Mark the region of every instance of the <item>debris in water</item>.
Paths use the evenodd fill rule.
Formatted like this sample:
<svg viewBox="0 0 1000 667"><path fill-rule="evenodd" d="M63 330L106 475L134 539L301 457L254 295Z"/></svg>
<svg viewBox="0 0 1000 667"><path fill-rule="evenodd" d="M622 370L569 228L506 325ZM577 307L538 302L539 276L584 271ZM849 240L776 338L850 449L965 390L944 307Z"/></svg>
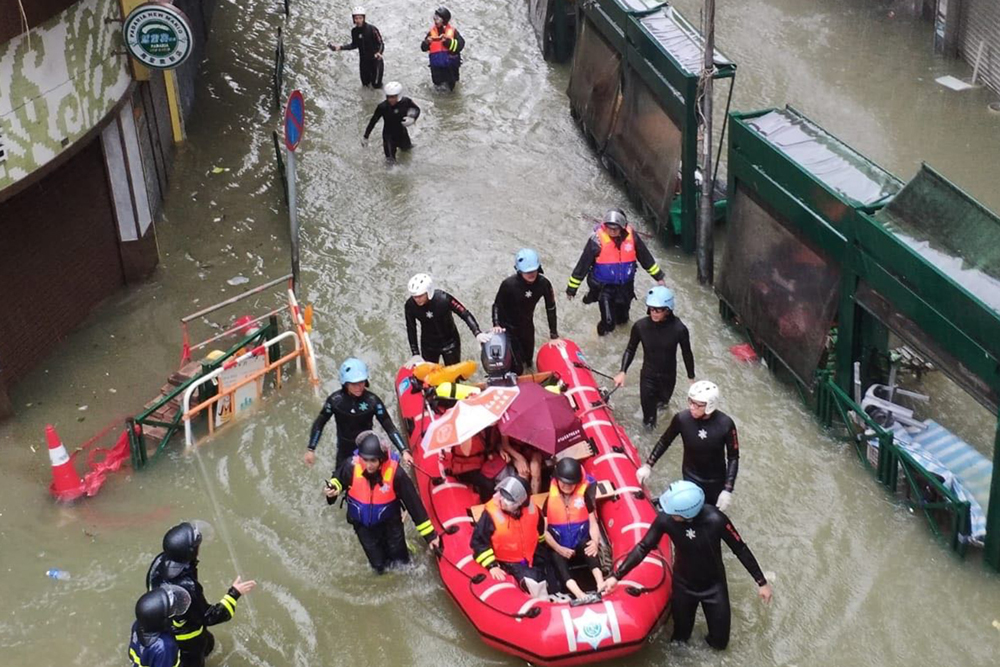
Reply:
<svg viewBox="0 0 1000 667"><path fill-rule="evenodd" d="M248 283L249 279L240 275L227 280L227 283L232 286L236 286Z"/></svg>
<svg viewBox="0 0 1000 667"><path fill-rule="evenodd" d="M212 168L211 173L214 174L219 174L230 171L230 168L226 167L219 167L217 166Z"/></svg>
<svg viewBox="0 0 1000 667"><path fill-rule="evenodd" d="M992 623L992 626L998 630L999 632L1000 630L1000 620L996 619L994 619Z"/></svg>
<svg viewBox="0 0 1000 667"><path fill-rule="evenodd" d="M114 388L109 388L109 392L113 394L116 394L117 392L118 391Z"/></svg>
<svg viewBox="0 0 1000 667"><path fill-rule="evenodd" d="M71 579L71 575L67 572L63 570L57 569L51 569L46 571L46 576L50 578L55 580L66 581Z"/></svg>
<svg viewBox="0 0 1000 667"><path fill-rule="evenodd" d="M83 405L78 408L79 411L85 411L87 410L89 406L87 405Z"/></svg>

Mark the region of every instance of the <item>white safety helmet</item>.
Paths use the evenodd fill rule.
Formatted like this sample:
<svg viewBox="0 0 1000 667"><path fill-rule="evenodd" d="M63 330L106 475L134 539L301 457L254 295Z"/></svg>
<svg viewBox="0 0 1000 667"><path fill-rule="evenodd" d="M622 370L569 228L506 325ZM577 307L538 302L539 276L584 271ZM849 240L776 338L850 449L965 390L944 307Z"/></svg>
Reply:
<svg viewBox="0 0 1000 667"><path fill-rule="evenodd" d="M408 284L408 291L411 296L425 295L429 298L433 296L434 290L432 277L428 274L424 273L418 273L411 278Z"/></svg>
<svg viewBox="0 0 1000 667"><path fill-rule="evenodd" d="M689 389L688 396L689 400L705 404L705 414L710 415L717 409L720 392L718 386L710 381L703 380L693 383Z"/></svg>
<svg viewBox="0 0 1000 667"><path fill-rule="evenodd" d="M394 96L398 96L402 94L403 90L402 84L396 81L392 81L385 84L384 89L384 93L386 97Z"/></svg>
<svg viewBox="0 0 1000 667"><path fill-rule="evenodd" d="M360 15L361 16L366 16L366 9L362 6L358 5L358 6L353 7L351 17Z"/></svg>

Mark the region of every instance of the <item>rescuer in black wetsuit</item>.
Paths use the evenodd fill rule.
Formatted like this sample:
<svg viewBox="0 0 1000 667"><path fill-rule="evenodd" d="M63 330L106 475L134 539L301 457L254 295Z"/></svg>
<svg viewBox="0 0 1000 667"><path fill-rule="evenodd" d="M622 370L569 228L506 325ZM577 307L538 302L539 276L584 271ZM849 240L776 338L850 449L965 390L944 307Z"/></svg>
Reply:
<svg viewBox="0 0 1000 667"><path fill-rule="evenodd" d="M384 68L383 56L384 52L384 43L380 32L376 26L366 22L366 12L363 7L357 6L352 9L352 19L354 26L351 31L351 41L343 45L328 44L329 48L336 52L343 50L359 50L360 79L363 86L370 86L377 89L382 87Z"/></svg>
<svg viewBox="0 0 1000 667"><path fill-rule="evenodd" d="M384 153L387 160L393 163L396 159L397 150L409 151L413 146L406 128L414 123L420 114L420 108L409 98L402 95L402 84L393 81L386 84L384 89L386 100L378 104L367 126L363 136L362 145L366 147L369 136L380 118L383 122L382 136Z"/></svg>
<svg viewBox="0 0 1000 667"><path fill-rule="evenodd" d="M597 326L598 335L604 335L614 330L615 326L628 321L631 302L634 298L634 279L637 262L660 285L664 285L664 275L641 238L630 226L624 213L617 208L606 212L602 224L594 230L569 278L566 293L571 301L586 277L589 292L583 297L584 304L598 302L602 319Z"/></svg>
<svg viewBox="0 0 1000 667"><path fill-rule="evenodd" d="M684 446L682 468L683 478L696 484L704 490L707 502L724 512L730 505L739 465L739 445L737 431L734 421L727 415L717 410L719 391L715 384L707 381L699 381L689 388L689 409L675 414L666 430L657 441L645 464L637 472L637 479L641 484L650 476L651 468L666 451L679 434Z"/></svg>
<svg viewBox="0 0 1000 667"><path fill-rule="evenodd" d="M489 339L489 335L482 332L476 320L469 310L453 296L442 290L434 290L431 275L421 273L412 277L408 285L410 297L405 303L404 308L407 334L412 354L422 357L424 361L437 363L442 357L445 365L457 364L461 359L461 346L459 334L453 318L453 314L460 316L481 344ZM420 338L418 342L417 326L420 322Z"/></svg>
<svg viewBox="0 0 1000 667"><path fill-rule="evenodd" d="M632 326L630 338L622 359L620 372L614 378L615 385L619 387L624 384L626 373L634 358L639 344L643 347L643 363L640 375L640 402L643 414L643 424L649 428L655 427L657 419L657 407L668 403L672 396L676 381L677 348L680 347L688 377L693 382L695 375L694 362L687 328L674 314L674 295L668 287L656 286L648 291L646 301L648 316L638 321Z"/></svg>
<svg viewBox="0 0 1000 667"><path fill-rule="evenodd" d="M726 649L729 640L731 616L727 580L721 552L721 542L725 542L758 585L760 598L766 603L770 602L773 592L754 556L726 515L713 506L705 504L703 491L693 483L681 481L673 483L659 500L661 511L640 542L630 552L605 583L603 592L608 592L655 549L665 534L669 536L675 551L671 603L674 626L672 641L686 641L690 638L698 606L702 606L708 625L707 643L714 649Z"/></svg>
<svg viewBox="0 0 1000 667"><path fill-rule="evenodd" d="M405 508L420 534L432 549L440 547L440 541L421 501L413 482L395 460L389 457L387 450L375 433L369 431L358 436L357 454L339 466L326 484L325 493L328 504L332 505L342 491L347 493L347 520L353 527L372 568L380 575L393 566L409 564L410 560L402 520L401 506Z"/></svg>
<svg viewBox="0 0 1000 667"><path fill-rule="evenodd" d="M535 339L534 311L538 301L544 297L550 338L558 339L556 306L553 288L549 280L543 275L537 253L531 249L521 249L515 256L516 274L508 277L501 283L493 303L492 316L494 329L506 331L513 345L514 359L514 373L521 374L525 367L533 367Z"/></svg>
<svg viewBox="0 0 1000 667"><path fill-rule="evenodd" d="M321 411L312 426L307 450L304 460L310 467L315 461L315 451L325 426L332 416L335 420L337 432L337 445L336 464L338 468L353 455L357 436L361 433L372 429L374 418L378 420L407 465L412 465L413 459L402 436L395 426L380 397L368 389L368 370L363 361L350 357L340 366L339 377L342 387L327 398Z"/></svg>
<svg viewBox="0 0 1000 667"><path fill-rule="evenodd" d="M214 648L215 640L208 627L231 620L234 616L238 601L241 596L250 592L256 585L255 581L244 581L238 576L220 602L210 606L205 597L202 586L198 580L198 554L202 538L200 531L192 523L184 522L170 529L163 538L163 552L154 559L147 572L146 583L147 590L153 590L164 584L180 585L190 596L190 605L186 611L172 622L175 639L180 650L180 667L204 667L205 659Z"/></svg>

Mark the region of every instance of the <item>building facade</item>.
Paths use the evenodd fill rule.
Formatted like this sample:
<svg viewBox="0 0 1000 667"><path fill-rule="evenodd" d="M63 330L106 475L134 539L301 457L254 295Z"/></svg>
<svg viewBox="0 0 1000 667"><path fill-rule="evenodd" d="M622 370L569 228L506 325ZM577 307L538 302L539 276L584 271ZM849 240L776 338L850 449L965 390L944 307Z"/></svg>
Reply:
<svg viewBox="0 0 1000 667"><path fill-rule="evenodd" d="M44 358L98 303L122 287L148 278L158 262L155 221L167 189L175 143L184 138L184 117L193 107L194 82L202 55L213 3L208 0L179 0L176 4L189 17L196 46L193 56L175 71L154 71L135 64L123 49L122 20L139 0L0 0L0 287L0 417L12 411L8 389Z"/></svg>

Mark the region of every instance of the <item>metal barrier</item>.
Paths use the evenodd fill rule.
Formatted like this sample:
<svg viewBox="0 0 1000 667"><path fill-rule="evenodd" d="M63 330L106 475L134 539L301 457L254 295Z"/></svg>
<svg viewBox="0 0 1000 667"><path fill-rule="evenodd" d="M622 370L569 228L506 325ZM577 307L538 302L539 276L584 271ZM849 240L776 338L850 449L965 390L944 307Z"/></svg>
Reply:
<svg viewBox="0 0 1000 667"><path fill-rule="evenodd" d="M238 390L252 382L259 382L268 372L277 371L276 383L280 388L281 380L281 366L295 359L301 371L301 359L304 349L297 331L287 331L269 340L249 351L228 361L211 372L200 377L188 385L184 391L181 414L184 422L186 446L194 445L191 420L202 411L212 407L225 397L233 397ZM190 399L195 389L215 379L225 371L248 359L263 354L271 347L288 338L292 338L295 344L295 350L266 365L263 369L254 372L231 387L220 386L220 390L215 395L191 408ZM208 415L209 436L214 433L215 427L213 419Z"/></svg>
<svg viewBox="0 0 1000 667"><path fill-rule="evenodd" d="M302 310L291 287L291 275L286 275L182 318L183 347L181 369L175 372L161 390L161 395L136 416L126 421L133 468L139 470L161 453L184 421L187 443L191 444L192 437L190 421L194 414L215 404L227 397L232 401L236 391L253 381L260 382L263 391L263 378L269 373L275 373L275 385L280 387L283 379L281 367L294 359L300 372L304 366L316 392L319 386L313 347L309 336L311 309ZM254 317L245 315L223 331L192 345L188 326L192 321L275 287L287 282L287 305ZM268 354L268 360L262 370L251 372L251 376L218 393L209 382L246 359L264 353ZM197 363L190 363L191 353L220 340L234 335L239 337L228 349ZM286 310L293 330L279 333L278 318ZM279 343L288 338L293 338L295 350L282 357ZM193 411L188 409L195 390L200 390L198 396L199 404ZM214 419L209 418L209 434L216 430ZM148 452L155 445L155 452Z"/></svg>
<svg viewBox="0 0 1000 667"><path fill-rule="evenodd" d="M934 476L926 471L903 449L897 445L892 434L871 419L833 380L831 371L820 371L816 392L816 413L823 427L832 428L837 420L845 430L844 438L852 443L859 458L881 484L893 493L901 492L909 506L922 512L935 536L960 555L964 556L967 544L960 536L968 533L970 524L970 504L960 499ZM869 442L872 438L878 441L878 457L874 461L869 455ZM906 486L899 488L899 473L905 478Z"/></svg>

